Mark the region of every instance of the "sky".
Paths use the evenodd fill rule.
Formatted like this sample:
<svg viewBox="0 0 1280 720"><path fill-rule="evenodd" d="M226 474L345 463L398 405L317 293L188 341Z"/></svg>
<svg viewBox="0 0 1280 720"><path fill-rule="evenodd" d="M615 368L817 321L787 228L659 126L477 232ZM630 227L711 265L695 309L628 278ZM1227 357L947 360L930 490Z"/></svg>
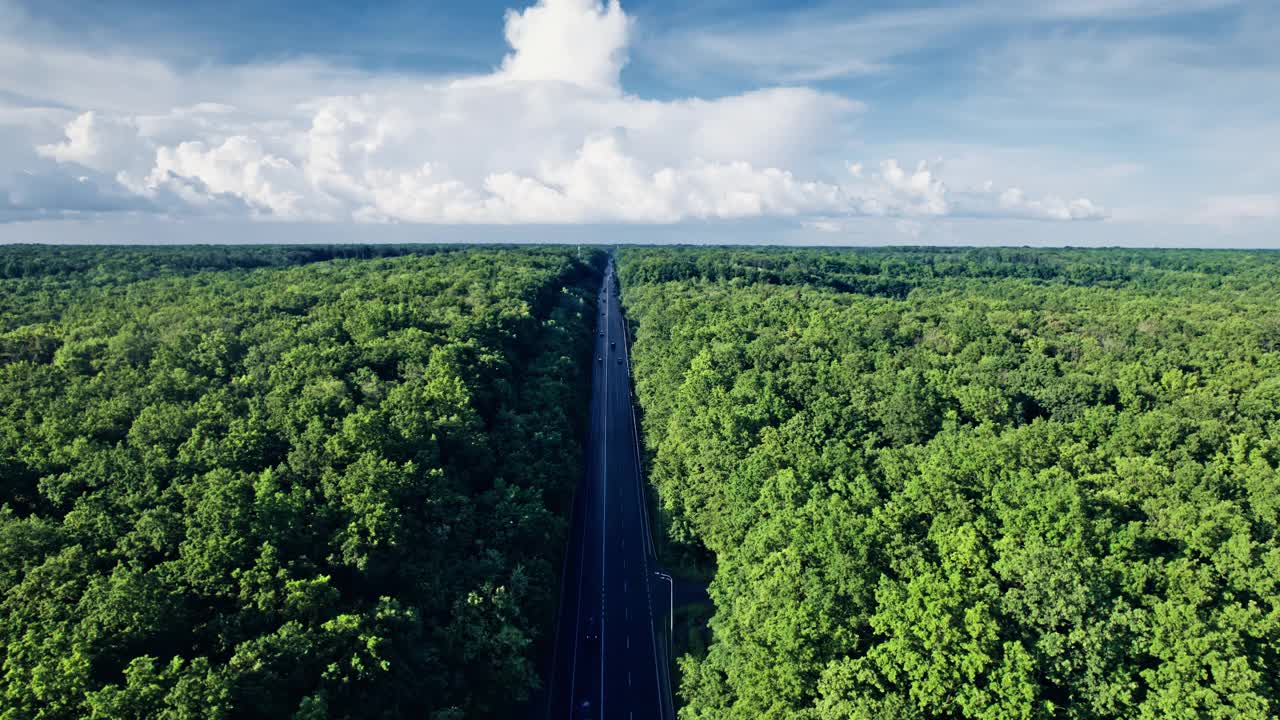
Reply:
<svg viewBox="0 0 1280 720"><path fill-rule="evenodd" d="M1104 245L1280 248L1280 3L1268 0L1003 0L870 2L573 0L431 2L302 0L0 0L0 242L190 242L411 241L732 242L789 244Z"/></svg>

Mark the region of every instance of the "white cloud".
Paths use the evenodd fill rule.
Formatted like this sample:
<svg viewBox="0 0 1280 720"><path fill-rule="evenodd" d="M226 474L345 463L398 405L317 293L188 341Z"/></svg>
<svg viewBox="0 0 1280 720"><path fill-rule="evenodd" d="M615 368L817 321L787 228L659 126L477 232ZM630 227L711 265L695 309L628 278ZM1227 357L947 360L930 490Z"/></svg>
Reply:
<svg viewBox="0 0 1280 720"><path fill-rule="evenodd" d="M1244 195L1224 195L1209 197L1190 217L1190 222L1225 227L1231 227L1244 222L1262 220L1274 220L1280 218L1280 194L1248 194Z"/></svg>
<svg viewBox="0 0 1280 720"><path fill-rule="evenodd" d="M879 177L884 187L890 194L907 199L913 214L928 215L943 215L948 213L947 188L934 174L927 163L922 160L912 174L906 174L895 160L890 159L882 163Z"/></svg>
<svg viewBox="0 0 1280 720"><path fill-rule="evenodd" d="M198 70L188 84L181 72L144 62L131 82L122 68L93 70L120 84L156 81L157 96L173 103L162 108L154 97L132 112L118 104L82 107L60 135L36 144L37 155L64 168L88 168L148 206L169 214L239 214L293 220L433 223L438 224L649 223L777 217L801 220L871 216L926 219L954 215L1070 220L1100 217L1105 213L1087 198L1067 201L994 186L953 190L941 179L939 164L920 163L910 172L890 158L871 173L857 169L826 176L822 170L856 144L855 122L864 106L846 97L802 87L773 87L720 98L655 101L626 94L620 84L632 23L615 0L543 0L505 18L510 52L495 71L486 75L449 78L378 77L300 63L261 69ZM41 59L21 49L5 51L59 80L78 58L68 50ZM41 92L66 100L97 102L101 97L77 80L68 88L52 84ZM345 92L328 95L317 90L332 85Z"/></svg>
<svg viewBox="0 0 1280 720"><path fill-rule="evenodd" d="M322 211L307 200L309 193L300 171L290 160L265 152L255 139L242 136L232 136L216 147L208 147L201 141L184 142L175 147L161 147L156 151L155 165L147 179L143 194L150 194L163 187L178 190L197 205L221 196L239 197L255 211L283 219L300 219L308 217L324 217ZM192 192L191 180L199 184L203 190Z"/></svg>
<svg viewBox="0 0 1280 720"><path fill-rule="evenodd" d="M993 214L1057 220L1095 219L1104 216L1104 211L1087 198L1080 198L1068 201L1052 195L1041 199L1030 199L1020 188L1010 188L1001 192L997 199L998 212Z"/></svg>
<svg viewBox="0 0 1280 720"><path fill-rule="evenodd" d="M513 51L504 60L501 74L517 82L563 82L593 88L616 88L625 59L629 21L617 0L608 0L608 7L601 6L597 0L545 0L522 11L509 10L506 17L505 36Z"/></svg>
<svg viewBox="0 0 1280 720"><path fill-rule="evenodd" d="M65 141L38 146L36 150L39 154L62 163L73 163L102 172L116 169L135 160L139 150L138 125L134 118L104 115L92 110L80 115L65 125Z"/></svg>

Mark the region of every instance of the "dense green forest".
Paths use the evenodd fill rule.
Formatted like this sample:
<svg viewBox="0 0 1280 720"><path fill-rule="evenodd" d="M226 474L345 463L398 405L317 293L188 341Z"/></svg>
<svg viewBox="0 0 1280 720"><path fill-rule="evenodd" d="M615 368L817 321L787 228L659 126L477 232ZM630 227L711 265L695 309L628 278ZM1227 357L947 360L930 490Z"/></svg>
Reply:
<svg viewBox="0 0 1280 720"><path fill-rule="evenodd" d="M687 720L1111 718L1275 718L1280 712L1280 255L1223 251L634 249L619 252L624 304L635 332L634 369L649 467L674 539L714 564L712 643L705 656L681 659L681 716Z"/></svg>
<svg viewBox="0 0 1280 720"><path fill-rule="evenodd" d="M450 250L423 248L0 248L0 718L512 718L537 682L537 661L551 623L571 493L579 474L594 305L605 255L556 249Z"/></svg>

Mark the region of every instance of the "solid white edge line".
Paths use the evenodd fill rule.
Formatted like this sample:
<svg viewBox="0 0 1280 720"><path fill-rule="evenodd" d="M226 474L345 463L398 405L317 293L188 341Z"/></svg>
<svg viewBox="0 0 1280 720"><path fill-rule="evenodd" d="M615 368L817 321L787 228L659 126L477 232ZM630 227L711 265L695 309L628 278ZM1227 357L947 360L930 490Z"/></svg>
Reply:
<svg viewBox="0 0 1280 720"><path fill-rule="evenodd" d="M666 697L659 699L662 712L669 715L674 720L674 707L670 694L669 679L665 690L662 681L663 675L659 669L656 633L656 625L653 614L647 561L648 555L642 551L643 570L645 578L646 600L648 606L656 685L659 693ZM645 527L644 532L650 550L656 561L656 550L653 545L652 530L647 511L647 497L642 475L642 465L640 461L638 435L633 407L627 406L631 421L633 440L633 455L642 516ZM624 324L623 336L626 365L629 372L630 363L626 329Z"/></svg>

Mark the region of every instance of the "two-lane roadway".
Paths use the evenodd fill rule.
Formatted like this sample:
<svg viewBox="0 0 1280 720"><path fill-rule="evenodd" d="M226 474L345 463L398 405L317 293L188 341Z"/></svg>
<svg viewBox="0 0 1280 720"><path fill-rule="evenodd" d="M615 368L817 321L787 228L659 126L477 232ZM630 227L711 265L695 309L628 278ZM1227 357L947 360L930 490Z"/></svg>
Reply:
<svg viewBox="0 0 1280 720"><path fill-rule="evenodd" d="M562 596L547 696L549 719L663 720L669 717L671 707L665 650L657 645L665 641L668 595L665 586L657 588L656 566L639 464L639 456L630 394L629 363L623 318L618 306L613 266L611 262L598 300L591 408L584 479L576 498L562 584Z"/></svg>

